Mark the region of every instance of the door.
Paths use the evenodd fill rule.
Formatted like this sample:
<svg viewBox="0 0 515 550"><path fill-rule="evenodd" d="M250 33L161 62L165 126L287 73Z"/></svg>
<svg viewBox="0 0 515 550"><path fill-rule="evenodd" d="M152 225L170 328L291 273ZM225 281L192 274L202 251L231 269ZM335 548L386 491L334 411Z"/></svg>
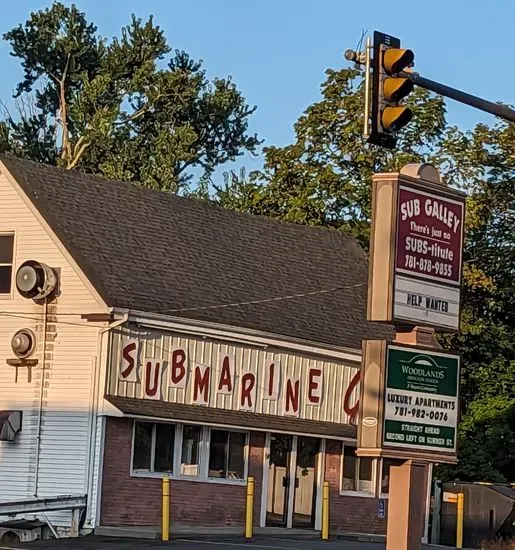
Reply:
<svg viewBox="0 0 515 550"><path fill-rule="evenodd" d="M317 488L317 475L320 445L320 440L315 438L302 437L298 437L296 448L296 468L295 491L293 506L293 517L292 526L296 528L308 528L313 529L315 524L315 519Z"/></svg>
<svg viewBox="0 0 515 550"><path fill-rule="evenodd" d="M271 434L268 468L268 482L266 520L266 526L305 528L313 529L315 524L317 489L317 475L319 463L320 440L315 438L275 434Z"/></svg>
<svg viewBox="0 0 515 550"><path fill-rule="evenodd" d="M293 436L271 434L270 449L268 471L268 482L267 503L266 526L287 526L288 518L288 511L290 479L290 468L293 439Z"/></svg>

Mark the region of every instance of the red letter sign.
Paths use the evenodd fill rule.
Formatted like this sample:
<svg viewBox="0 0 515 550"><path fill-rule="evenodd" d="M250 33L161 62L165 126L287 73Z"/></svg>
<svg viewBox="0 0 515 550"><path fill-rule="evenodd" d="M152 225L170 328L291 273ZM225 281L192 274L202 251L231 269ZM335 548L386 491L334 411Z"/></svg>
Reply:
<svg viewBox="0 0 515 550"><path fill-rule="evenodd" d="M233 390L234 366L234 360L231 356L224 354L220 354L219 366L221 364L220 371L220 375L217 389L217 393L222 394L231 394Z"/></svg>
<svg viewBox="0 0 515 550"><path fill-rule="evenodd" d="M122 359L120 367L119 378L124 381L131 382L137 382L138 378L138 365L137 361L138 355L138 341L134 339L128 339L122 350Z"/></svg>
<svg viewBox="0 0 515 550"><path fill-rule="evenodd" d="M245 372L241 377L240 397L239 410L254 411L255 408L256 394L257 389L256 384L256 375L252 372Z"/></svg>
<svg viewBox="0 0 515 550"><path fill-rule="evenodd" d="M266 383L263 394L263 399L277 401L279 396L279 390L281 374L281 366L279 362L271 361L268 362L265 370L267 374L266 377Z"/></svg>
<svg viewBox="0 0 515 550"><path fill-rule="evenodd" d="M208 405L209 399L210 371L210 367L205 365L195 364L193 380L193 403L199 405Z"/></svg>
<svg viewBox="0 0 515 550"><path fill-rule="evenodd" d="M360 380L360 370L358 369L354 375L344 395L344 400L343 407L345 412L349 417L350 424L354 422L359 411L359 396L352 408L349 403L352 395Z"/></svg>
<svg viewBox="0 0 515 550"><path fill-rule="evenodd" d="M185 364L186 360L186 353L183 349L177 348L172 353L170 369L170 380L169 387L173 388L177 388L184 389L186 386L186 368Z"/></svg>
<svg viewBox="0 0 515 550"><path fill-rule="evenodd" d="M315 368L310 368L308 375L308 381L307 400L308 404L315 405L319 405L321 401L322 393L322 373L321 369Z"/></svg>
<svg viewBox="0 0 515 550"><path fill-rule="evenodd" d="M285 398L284 415L297 417L299 416L300 402L299 404L300 388L300 383L299 378L293 377L289 377L286 379Z"/></svg>
<svg viewBox="0 0 515 550"><path fill-rule="evenodd" d="M150 359L145 359L145 364L143 386L144 398L156 400L160 400L161 398L162 360Z"/></svg>

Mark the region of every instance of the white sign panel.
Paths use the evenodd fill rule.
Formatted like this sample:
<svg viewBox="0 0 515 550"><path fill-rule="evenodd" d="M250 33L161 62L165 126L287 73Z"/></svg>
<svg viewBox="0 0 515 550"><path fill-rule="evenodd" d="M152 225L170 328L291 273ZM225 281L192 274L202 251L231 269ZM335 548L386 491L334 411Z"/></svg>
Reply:
<svg viewBox="0 0 515 550"><path fill-rule="evenodd" d="M394 291L394 317L411 321L415 320L424 325L436 325L456 330L459 328L459 310L460 290L456 287L446 287L435 283L417 281L398 275L395 280Z"/></svg>

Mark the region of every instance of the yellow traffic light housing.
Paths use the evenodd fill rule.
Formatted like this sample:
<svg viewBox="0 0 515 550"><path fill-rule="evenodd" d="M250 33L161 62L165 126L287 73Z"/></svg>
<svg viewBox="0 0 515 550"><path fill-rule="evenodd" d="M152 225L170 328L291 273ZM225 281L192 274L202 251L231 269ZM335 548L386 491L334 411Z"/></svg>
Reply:
<svg viewBox="0 0 515 550"><path fill-rule="evenodd" d="M372 68L372 90L371 113L366 113L366 116L371 116L371 130L367 141L387 148L394 149L397 141L396 133L409 123L413 115L412 111L406 106L399 104L413 89L413 82L401 74L413 64L414 56L412 50L400 48L400 40L385 34L375 31L374 36Z"/></svg>
<svg viewBox="0 0 515 550"><path fill-rule="evenodd" d="M410 67L414 60L414 55L412 51L408 49L392 48L384 49L382 64L387 74L397 74Z"/></svg>

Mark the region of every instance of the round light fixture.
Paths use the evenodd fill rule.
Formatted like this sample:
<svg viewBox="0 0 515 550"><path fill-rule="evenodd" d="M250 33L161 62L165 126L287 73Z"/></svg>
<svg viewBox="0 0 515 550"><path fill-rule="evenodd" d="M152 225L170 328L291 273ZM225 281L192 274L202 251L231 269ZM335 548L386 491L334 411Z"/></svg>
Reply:
<svg viewBox="0 0 515 550"><path fill-rule="evenodd" d="M34 333L29 329L21 329L16 332L13 336L11 340L11 347L15 355L19 358L25 358L29 356L34 352L36 344L36 338Z"/></svg>
<svg viewBox="0 0 515 550"><path fill-rule="evenodd" d="M30 260L23 263L18 269L16 275L16 285L18 291L23 297L36 300L44 298L48 296L55 290L57 283L57 279L56 274L52 268L40 262Z"/></svg>

